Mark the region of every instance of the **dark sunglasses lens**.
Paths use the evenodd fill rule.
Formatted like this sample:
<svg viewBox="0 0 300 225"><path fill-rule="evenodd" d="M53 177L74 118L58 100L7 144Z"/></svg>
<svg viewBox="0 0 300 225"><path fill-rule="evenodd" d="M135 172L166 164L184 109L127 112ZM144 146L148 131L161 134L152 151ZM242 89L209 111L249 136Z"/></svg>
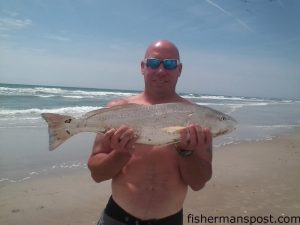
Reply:
<svg viewBox="0 0 300 225"><path fill-rule="evenodd" d="M156 59L147 59L147 66L151 68L152 69L157 69L158 68L160 64L160 60Z"/></svg>
<svg viewBox="0 0 300 225"><path fill-rule="evenodd" d="M164 60L164 65L165 69L170 70L175 69L177 66L177 60L172 60L174 59L170 60Z"/></svg>

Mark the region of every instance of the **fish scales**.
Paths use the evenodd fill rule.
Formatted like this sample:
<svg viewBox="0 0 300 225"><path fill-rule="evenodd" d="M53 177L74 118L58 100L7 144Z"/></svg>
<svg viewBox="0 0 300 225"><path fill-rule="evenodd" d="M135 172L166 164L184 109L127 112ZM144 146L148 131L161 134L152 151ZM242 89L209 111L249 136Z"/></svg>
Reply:
<svg viewBox="0 0 300 225"><path fill-rule="evenodd" d="M138 136L137 143L155 145L175 143L180 141L180 130L191 124L197 124L209 128L213 135L216 136L230 132L235 128L236 122L234 119L227 115L208 107L185 103L164 103L166 104L146 105L129 104L96 110L89 112L80 118L75 118L57 114L45 113L41 115L48 122L49 140L49 149L53 150L61 144L67 139L76 134L82 132L104 132L112 128L117 128L124 124L131 127Z"/></svg>
<svg viewBox="0 0 300 225"><path fill-rule="evenodd" d="M110 124L120 125L120 123L127 123L127 125L142 125L149 124L152 126L158 125L164 127L168 123L172 123L174 119L171 115L174 113L177 115L184 113L189 113L189 111L178 110L170 108L164 107L158 107L158 105L154 105L157 107L144 106L140 106L129 108L125 108L120 110L105 112L102 114L96 114L88 119L94 122L95 124L97 120L104 121ZM165 120L163 124L161 122L162 118Z"/></svg>

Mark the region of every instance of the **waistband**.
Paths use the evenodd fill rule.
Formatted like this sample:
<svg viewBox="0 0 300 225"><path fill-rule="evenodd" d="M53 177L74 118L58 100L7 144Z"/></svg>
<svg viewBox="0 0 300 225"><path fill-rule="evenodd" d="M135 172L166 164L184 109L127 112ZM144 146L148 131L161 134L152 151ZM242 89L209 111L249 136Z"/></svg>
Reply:
<svg viewBox="0 0 300 225"><path fill-rule="evenodd" d="M128 213L123 209L113 200L112 196L111 196L108 202L104 211L106 214L112 218L128 225L182 225L183 223L183 211L182 209L178 212L170 216L159 219L142 220Z"/></svg>

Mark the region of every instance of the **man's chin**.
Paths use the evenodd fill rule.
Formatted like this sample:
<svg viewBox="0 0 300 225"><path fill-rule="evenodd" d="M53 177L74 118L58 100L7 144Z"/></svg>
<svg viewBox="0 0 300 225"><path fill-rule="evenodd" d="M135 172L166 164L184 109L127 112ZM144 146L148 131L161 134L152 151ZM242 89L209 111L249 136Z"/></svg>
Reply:
<svg viewBox="0 0 300 225"><path fill-rule="evenodd" d="M161 87L170 85L170 82L168 81L153 81L152 83L156 86L161 86Z"/></svg>

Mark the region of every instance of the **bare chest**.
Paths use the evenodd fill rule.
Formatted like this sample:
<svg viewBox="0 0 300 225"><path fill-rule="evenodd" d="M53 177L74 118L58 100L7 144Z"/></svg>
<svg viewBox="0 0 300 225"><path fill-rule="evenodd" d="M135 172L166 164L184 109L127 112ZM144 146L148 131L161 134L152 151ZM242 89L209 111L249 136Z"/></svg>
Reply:
<svg viewBox="0 0 300 225"><path fill-rule="evenodd" d="M122 170L120 174L120 179L125 179L127 183L131 183L140 187L151 188L157 188L155 189L165 188L181 183L181 179L178 167L177 154L172 146L162 147L137 146L134 154L132 158Z"/></svg>

